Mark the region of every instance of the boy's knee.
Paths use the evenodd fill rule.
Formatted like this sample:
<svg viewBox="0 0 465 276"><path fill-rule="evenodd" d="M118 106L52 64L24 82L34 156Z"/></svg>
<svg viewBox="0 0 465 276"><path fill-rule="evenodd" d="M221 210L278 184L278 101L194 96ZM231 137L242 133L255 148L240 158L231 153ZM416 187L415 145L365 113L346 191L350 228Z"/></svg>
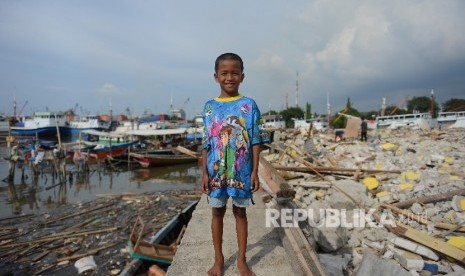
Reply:
<svg viewBox="0 0 465 276"><path fill-rule="evenodd" d="M238 207L234 205L233 206L233 213L236 218L247 218L246 209L245 207Z"/></svg>
<svg viewBox="0 0 465 276"><path fill-rule="evenodd" d="M216 217L224 217L226 210L226 206L222 206L224 207L214 208L212 208L212 215Z"/></svg>

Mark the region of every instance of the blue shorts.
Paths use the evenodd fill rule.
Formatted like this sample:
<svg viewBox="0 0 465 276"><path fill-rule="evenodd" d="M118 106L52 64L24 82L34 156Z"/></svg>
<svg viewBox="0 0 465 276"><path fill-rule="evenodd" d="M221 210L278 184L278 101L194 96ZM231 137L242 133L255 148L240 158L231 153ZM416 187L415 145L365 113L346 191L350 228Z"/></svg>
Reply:
<svg viewBox="0 0 465 276"><path fill-rule="evenodd" d="M220 208L226 206L227 203L230 196L226 194L224 195L223 195L218 198L208 196L209 202L208 202L211 207L216 208ZM244 199L235 197L232 197L232 202L234 206L242 208L245 208L249 206L251 199L249 198Z"/></svg>

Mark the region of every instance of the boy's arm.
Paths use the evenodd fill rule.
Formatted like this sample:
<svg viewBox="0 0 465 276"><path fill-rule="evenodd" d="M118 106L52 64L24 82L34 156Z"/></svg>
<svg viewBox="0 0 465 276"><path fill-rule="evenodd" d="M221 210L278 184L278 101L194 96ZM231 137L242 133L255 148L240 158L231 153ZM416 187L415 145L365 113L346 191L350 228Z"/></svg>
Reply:
<svg viewBox="0 0 465 276"><path fill-rule="evenodd" d="M202 178L201 189L202 192L208 195L209 193L208 184L208 180L207 161L207 151L208 150L204 149L202 151L202 170L203 174Z"/></svg>
<svg viewBox="0 0 465 276"><path fill-rule="evenodd" d="M253 164L253 168L251 176L251 188L252 192L255 192L259 190L260 186L260 184L258 174L259 159L260 151L260 144L256 144L252 146L252 154Z"/></svg>

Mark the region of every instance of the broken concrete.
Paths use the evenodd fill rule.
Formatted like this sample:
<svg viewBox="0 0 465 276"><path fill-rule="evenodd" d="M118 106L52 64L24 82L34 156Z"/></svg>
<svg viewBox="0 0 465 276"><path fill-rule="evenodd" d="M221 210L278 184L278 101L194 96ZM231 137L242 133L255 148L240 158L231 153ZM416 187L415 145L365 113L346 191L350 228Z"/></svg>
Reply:
<svg viewBox="0 0 465 276"><path fill-rule="evenodd" d="M432 197L462 189L465 177L465 145L462 141L465 136L465 129L450 129L432 132L426 128L401 128L382 130L369 130L367 143L354 139L348 139L335 143L333 132L323 133L317 132L312 135L312 157L308 163L304 163L283 151L274 158L275 164L294 168L299 167L324 166L335 169L328 173L314 173L311 169L306 172L287 172L282 174L295 180L290 181L297 191L294 201L299 207L314 210L313 214L320 220L318 209L327 209L346 210L349 217L357 209L369 210L378 207L381 202L392 204L418 198ZM363 266L362 255L369 250L379 256L384 256L382 260L405 265L410 272L402 268L409 275L425 275L431 271L423 271L422 262L439 264L440 274L453 273L452 264L464 269L464 264L454 264L434 249L406 239L389 231L385 228L357 228L352 225L341 227L347 231L343 235L338 228L329 229L317 224L309 235L308 240L314 239L322 252L338 255L351 251L352 261L349 265L348 271L369 271L375 267L359 269ZM460 227L465 219L465 193L451 198L443 198L424 203L411 203L406 207L401 207L411 215L394 214L393 219L436 238L444 235L442 241L447 241L459 228L446 233L447 229L438 228L437 224L446 223ZM280 135L283 148L294 146L305 154L304 141L308 138L299 133L282 131ZM366 173L362 170L381 170L385 172ZM336 169L355 169L349 172ZM364 275L378 275L375 271ZM373 179L365 184L363 179ZM398 170L402 173L390 172Z"/></svg>

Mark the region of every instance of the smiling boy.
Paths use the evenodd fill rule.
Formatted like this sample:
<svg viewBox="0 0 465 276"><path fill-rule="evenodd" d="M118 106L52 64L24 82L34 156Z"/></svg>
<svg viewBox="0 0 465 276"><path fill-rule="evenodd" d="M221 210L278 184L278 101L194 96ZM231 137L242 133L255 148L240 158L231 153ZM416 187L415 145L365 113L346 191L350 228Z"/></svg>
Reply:
<svg viewBox="0 0 465 276"><path fill-rule="evenodd" d="M258 167L260 147L261 143L268 142L269 138L266 132L259 128L260 112L254 100L239 94L239 87L244 79L243 66L243 61L236 53L225 53L216 58L214 78L220 87L221 91L219 96L207 102L203 110L203 117L205 128L203 139L202 155L203 165L202 191L209 196L209 203L212 208L212 221L211 226L215 257L214 264L207 274L213 276L223 275L224 265L224 256L222 251L223 233L223 221L228 198L232 198L233 209L236 225L238 248L237 266L241 275L255 275L248 266L246 262L246 254L248 227L246 208L252 200L252 193L257 191L260 187L258 175Z"/></svg>

